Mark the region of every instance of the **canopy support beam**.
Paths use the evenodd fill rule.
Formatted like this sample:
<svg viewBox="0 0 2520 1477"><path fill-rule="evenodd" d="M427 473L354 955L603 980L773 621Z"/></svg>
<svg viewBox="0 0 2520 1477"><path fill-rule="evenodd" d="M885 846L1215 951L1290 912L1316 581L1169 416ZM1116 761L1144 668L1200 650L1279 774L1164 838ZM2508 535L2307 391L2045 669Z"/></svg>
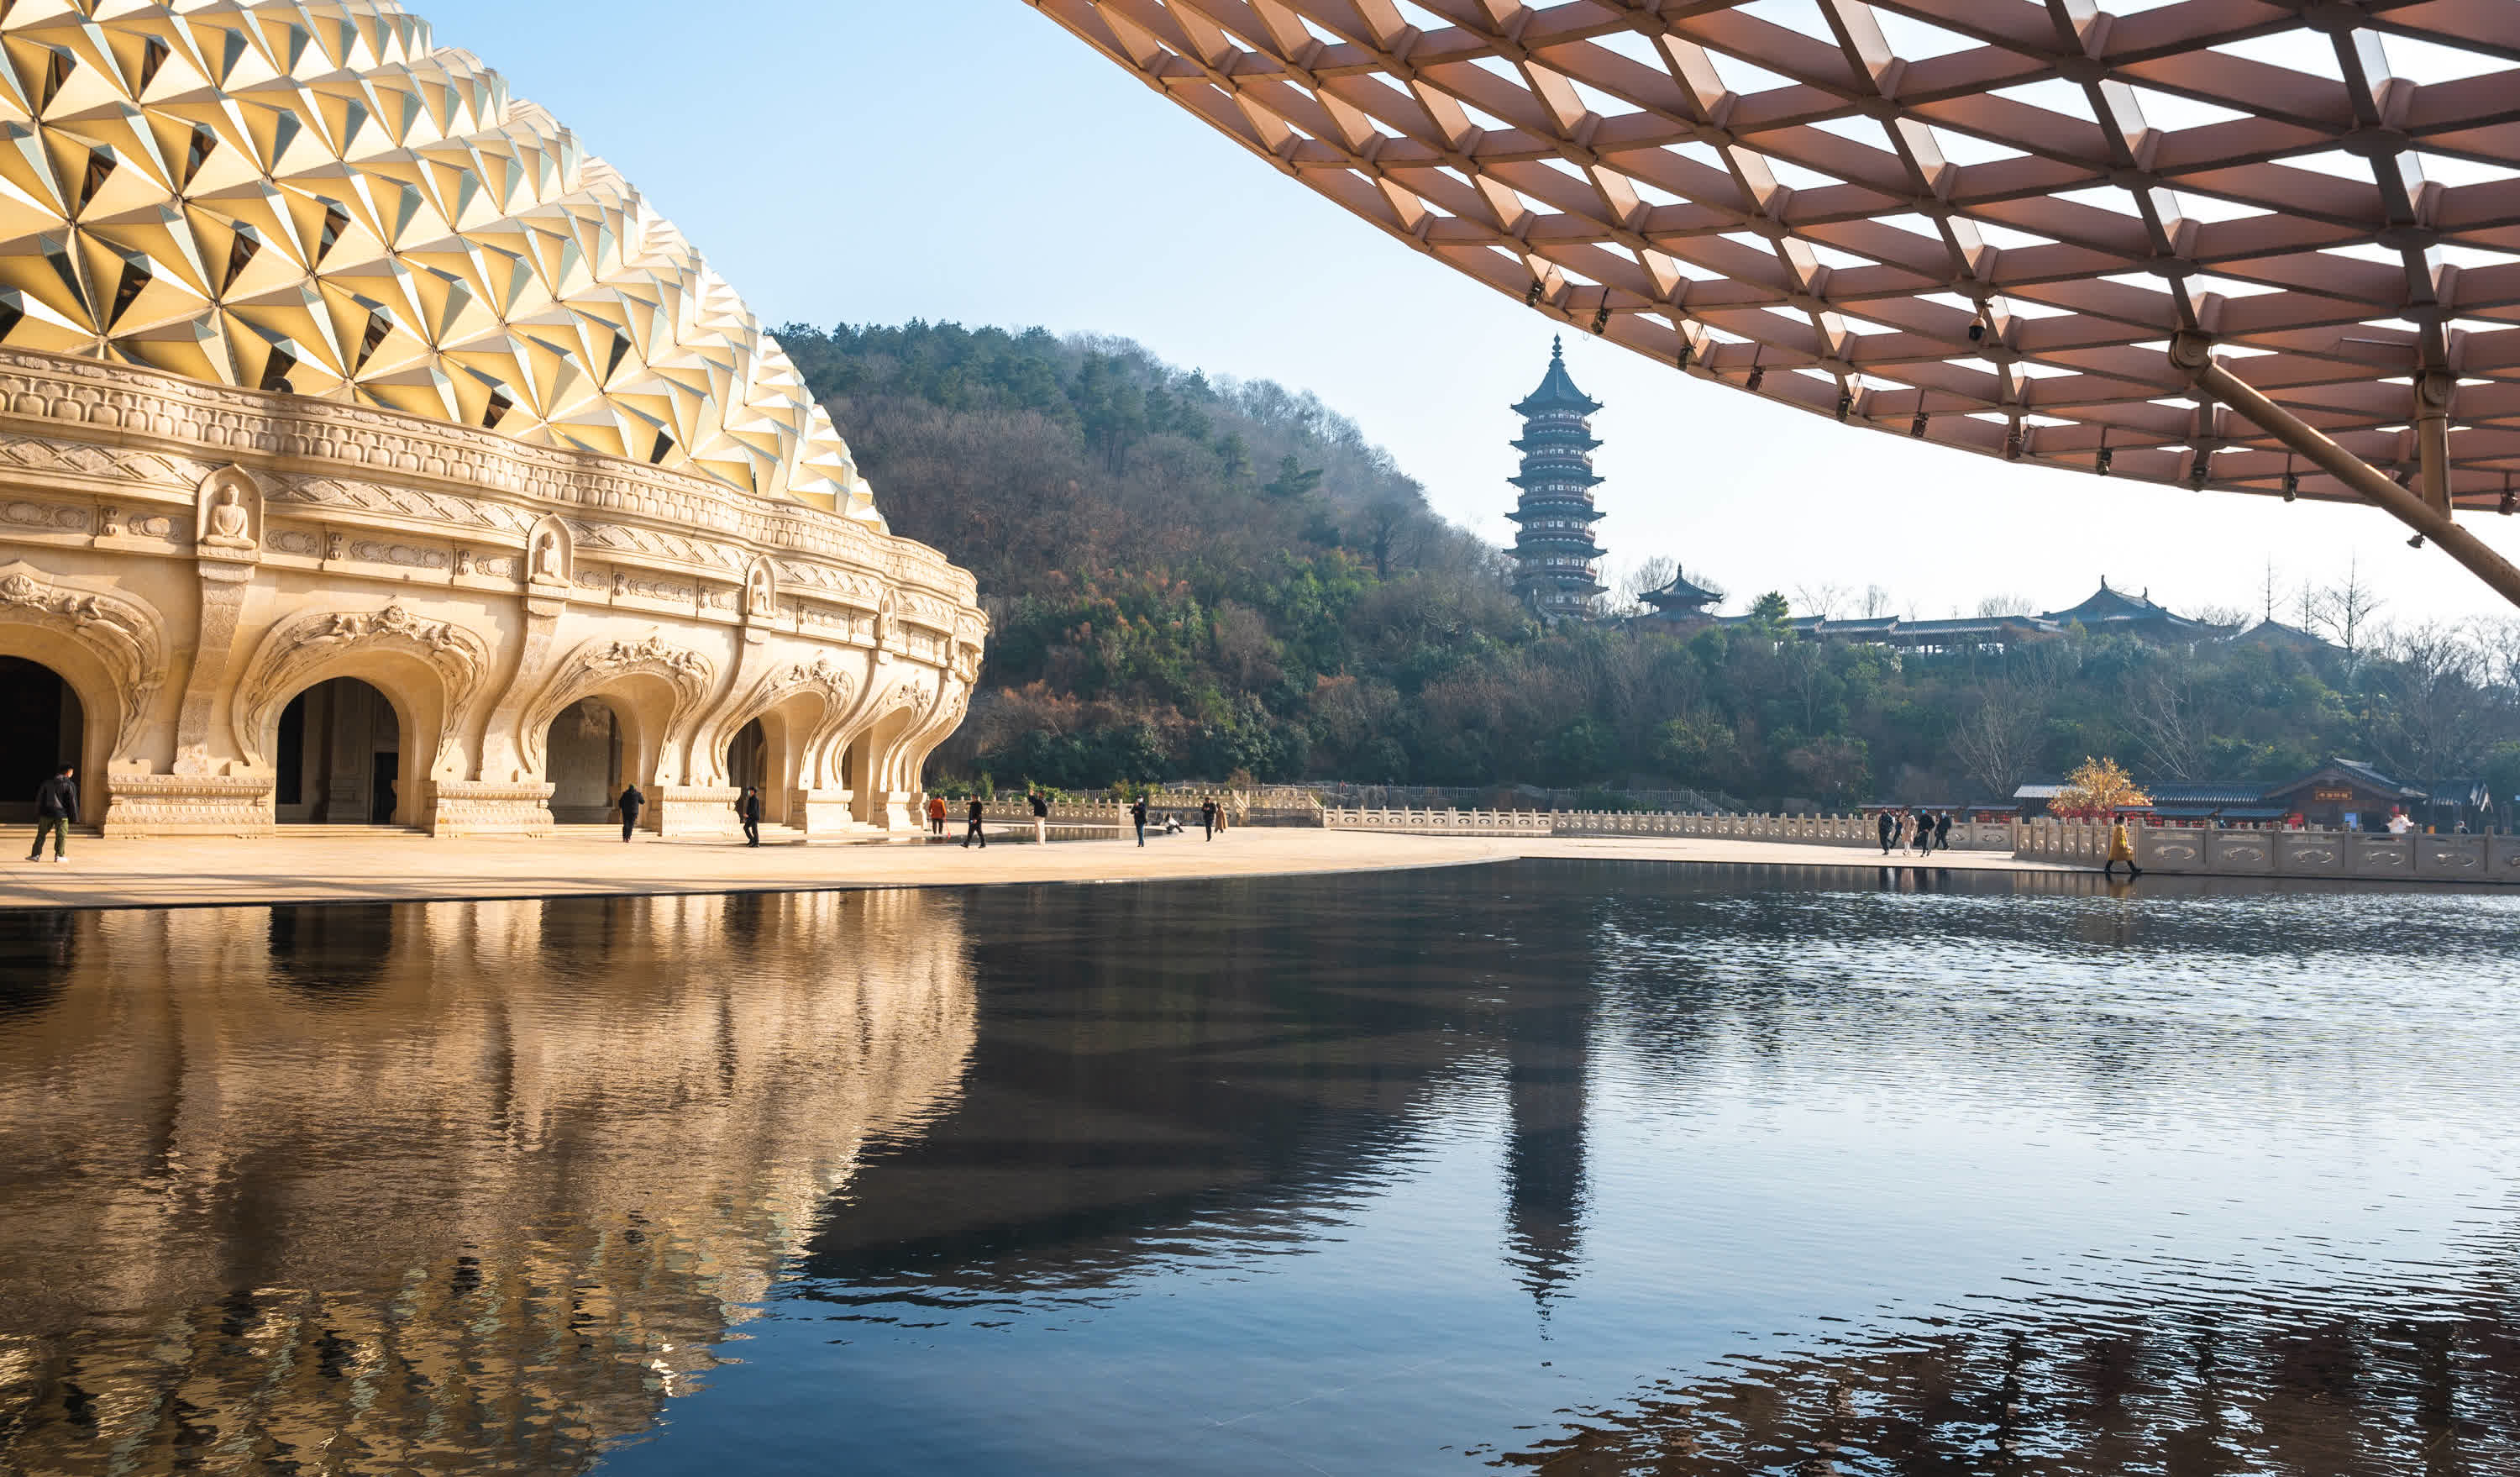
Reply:
<svg viewBox="0 0 2520 1477"><path fill-rule="evenodd" d="M2438 479L2426 469L2427 491L2439 487L2439 502L2408 490L2238 378L2214 358L2210 336L2183 331L2172 337L2170 360L2203 394L2225 405L2293 452L2324 470L2353 490L2435 543L2513 604L2520 605L2520 569L2454 521L2449 509L2446 447L2425 458L2442 464Z"/></svg>

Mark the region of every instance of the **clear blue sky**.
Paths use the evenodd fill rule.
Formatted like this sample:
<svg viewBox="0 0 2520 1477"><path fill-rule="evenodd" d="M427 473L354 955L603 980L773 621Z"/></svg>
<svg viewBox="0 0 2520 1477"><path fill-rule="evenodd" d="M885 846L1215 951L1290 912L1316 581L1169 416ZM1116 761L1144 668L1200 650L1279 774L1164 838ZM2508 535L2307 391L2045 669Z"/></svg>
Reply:
<svg viewBox="0 0 2520 1477"><path fill-rule="evenodd" d="M1537 383L1555 324L1355 222L1166 102L1014 0L746 0L697 9L685 0L415 0L443 44L472 49L625 172L770 322L941 320L1126 335L1178 364L1317 391L1421 479L1439 510L1502 541L1516 424L1504 408ZM2408 551L2404 528L2374 512L2174 490L2002 465L1773 407L1571 334L1569 369L1599 401L1601 536L1614 565L1670 555L1744 599L1768 588L1880 583L1929 616L2001 591L2057 606L2085 596L2102 576L2175 604L2252 604L2270 559L2289 586L2338 577L2351 557L2387 598L2384 618L2459 618L2512 613L2437 551ZM2471 518L2479 533L2520 558L2520 520Z"/></svg>

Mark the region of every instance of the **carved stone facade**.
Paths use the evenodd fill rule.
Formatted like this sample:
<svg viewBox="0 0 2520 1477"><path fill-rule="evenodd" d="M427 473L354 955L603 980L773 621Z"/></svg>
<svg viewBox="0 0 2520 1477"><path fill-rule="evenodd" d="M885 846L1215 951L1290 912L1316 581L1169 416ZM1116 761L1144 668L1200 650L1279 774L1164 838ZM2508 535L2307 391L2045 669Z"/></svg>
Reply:
<svg viewBox="0 0 2520 1477"><path fill-rule="evenodd" d="M446 834L537 832L552 828L549 731L562 714L596 699L614 716L620 777L651 796L647 825L671 832L731 827L741 746L771 819L817 832L917 828L911 802L924 758L963 719L988 629L969 577L931 550L815 505L730 489L698 474L541 445L370 407L214 385L145 369L0 348L0 654L41 663L76 696L86 817L112 834L265 832L275 828L283 715L296 696L333 678L356 678L382 693L396 724L391 822Z"/></svg>

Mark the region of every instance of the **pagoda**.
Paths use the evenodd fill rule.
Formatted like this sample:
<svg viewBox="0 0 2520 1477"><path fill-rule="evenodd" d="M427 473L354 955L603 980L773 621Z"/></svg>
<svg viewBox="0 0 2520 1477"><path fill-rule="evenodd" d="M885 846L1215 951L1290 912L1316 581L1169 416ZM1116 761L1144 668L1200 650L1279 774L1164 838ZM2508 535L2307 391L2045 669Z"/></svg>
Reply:
<svg viewBox="0 0 2520 1477"><path fill-rule="evenodd" d="M1580 618L1593 614L1595 601L1605 589L1596 578L1602 551L1594 541L1591 525L1602 515L1595 509L1592 489L1602 480L1593 473L1591 454L1600 443L1590 434L1589 417L1602 407L1576 388L1563 366L1562 341L1553 340L1552 362L1539 387L1511 409L1525 420L1522 437L1511 444L1523 455L1519 474L1508 480L1520 490L1517 509L1509 515L1519 528L1514 548L1514 591L1545 619Z"/></svg>
<svg viewBox="0 0 2520 1477"><path fill-rule="evenodd" d="M1725 598L1722 592L1694 584L1676 568L1672 579L1659 588L1643 592L1639 599L1654 608L1640 619L1645 622L1682 625L1709 619L1711 615L1708 607L1719 603Z"/></svg>

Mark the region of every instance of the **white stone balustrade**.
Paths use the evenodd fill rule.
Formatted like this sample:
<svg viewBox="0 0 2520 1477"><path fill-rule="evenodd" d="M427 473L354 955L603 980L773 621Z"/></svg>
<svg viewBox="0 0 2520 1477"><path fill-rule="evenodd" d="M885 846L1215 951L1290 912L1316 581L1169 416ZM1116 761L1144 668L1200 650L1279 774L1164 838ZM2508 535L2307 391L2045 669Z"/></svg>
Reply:
<svg viewBox="0 0 2520 1477"><path fill-rule="evenodd" d="M2219 829L2136 825L2129 828L2138 866L2151 873L2219 875L2318 876L2377 880L2406 879L2520 885L2520 836L2388 834L2312 830ZM1622 836L1737 839L1878 849L1877 833L1870 816L1764 816L1683 813L1418 810L1330 807L1321 813L1326 828L1420 834L1570 838ZM2100 822L2037 820L1954 824L1949 840L1953 849L2010 852L2019 859L2098 868L2107 858L2110 827Z"/></svg>

